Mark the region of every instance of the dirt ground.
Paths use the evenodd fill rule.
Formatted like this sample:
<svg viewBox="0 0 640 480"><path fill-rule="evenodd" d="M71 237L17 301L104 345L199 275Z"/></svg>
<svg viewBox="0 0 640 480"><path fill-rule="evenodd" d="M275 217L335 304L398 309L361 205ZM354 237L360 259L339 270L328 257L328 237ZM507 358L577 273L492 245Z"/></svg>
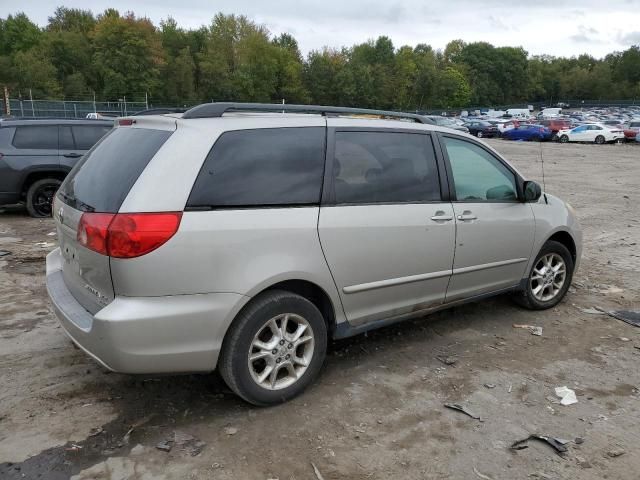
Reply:
<svg viewBox="0 0 640 480"><path fill-rule="evenodd" d="M44 287L44 257L55 245L52 220L33 220L18 208L0 213L0 249L12 252L0 260L0 478L85 479L474 479L637 479L640 464L640 329L606 316L581 311L596 306L608 309L640 309L640 147L520 143L495 140L490 142L529 177L541 181L540 148L544 151L547 191L565 198L577 209L584 231L584 256L567 299L552 311L536 312L522 310L505 297L471 304L332 344L322 376L305 394L285 405L265 409L251 407L230 393L216 374L150 378L108 373L71 345L53 315ZM559 456L549 445L532 440L526 450L510 450L511 443L535 433L568 440L567 452ZM562 407L553 389L564 385L576 390L578 403ZM442 406L445 402L461 403L480 416L482 422ZM528 324L544 327L542 337L511 325ZM166 440L172 448L168 453L155 447ZM458 359L449 366L436 357Z"/></svg>

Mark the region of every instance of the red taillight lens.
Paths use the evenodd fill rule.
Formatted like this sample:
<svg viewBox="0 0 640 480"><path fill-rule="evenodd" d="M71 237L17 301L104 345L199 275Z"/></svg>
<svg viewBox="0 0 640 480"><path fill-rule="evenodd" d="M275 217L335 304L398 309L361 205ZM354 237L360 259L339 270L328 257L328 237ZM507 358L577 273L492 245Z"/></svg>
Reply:
<svg viewBox="0 0 640 480"><path fill-rule="evenodd" d="M135 120L131 119L120 119L119 118L118 123L120 126L130 126L134 124L135 122Z"/></svg>
<svg viewBox="0 0 640 480"><path fill-rule="evenodd" d="M100 213L83 213L79 224L77 237L80 244L99 253L118 258L135 258L146 254L156 249L165 243L177 232L183 212L167 212L165 213L108 214Z"/></svg>
<svg viewBox="0 0 640 480"><path fill-rule="evenodd" d="M77 239L79 243L89 249L104 255L108 255L107 242L108 232L108 228L115 214L99 213L84 213L81 217L77 231Z"/></svg>

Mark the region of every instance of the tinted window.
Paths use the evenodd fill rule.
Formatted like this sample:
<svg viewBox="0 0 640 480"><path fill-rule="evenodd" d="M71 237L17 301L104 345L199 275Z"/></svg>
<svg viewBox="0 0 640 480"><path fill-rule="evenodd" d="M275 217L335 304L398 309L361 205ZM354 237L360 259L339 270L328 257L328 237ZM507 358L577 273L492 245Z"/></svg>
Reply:
<svg viewBox="0 0 640 480"><path fill-rule="evenodd" d="M408 202L435 201L440 200L439 181L433 147L430 136L421 134L381 132L336 132L334 176L335 199L337 203L367 203L390 202L395 203Z"/></svg>
<svg viewBox="0 0 640 480"><path fill-rule="evenodd" d="M445 137L444 140L452 170L456 196L457 200L471 201L517 200L515 175L495 157L482 148L472 143L462 140Z"/></svg>
<svg viewBox="0 0 640 480"><path fill-rule="evenodd" d="M58 127L54 125L52 126L17 126L13 140L13 146L20 149L35 149L58 150Z"/></svg>
<svg viewBox="0 0 640 480"><path fill-rule="evenodd" d="M231 207L292 205L319 204L324 166L324 153L325 131L324 127L309 127L307 128L288 128L243 130L226 132L217 141L207 157L190 195L188 206Z"/></svg>
<svg viewBox="0 0 640 480"><path fill-rule="evenodd" d="M151 159L173 132L169 131L122 127L113 130L78 162L64 181L59 191L59 195L64 202L81 210L101 212L117 212L131 188Z"/></svg>
<svg viewBox="0 0 640 480"><path fill-rule="evenodd" d="M74 125L72 128L75 141L76 149L81 150L88 150L103 136L112 128L108 126Z"/></svg>
<svg viewBox="0 0 640 480"><path fill-rule="evenodd" d="M75 145L70 126L59 126L59 150L71 150L75 149Z"/></svg>

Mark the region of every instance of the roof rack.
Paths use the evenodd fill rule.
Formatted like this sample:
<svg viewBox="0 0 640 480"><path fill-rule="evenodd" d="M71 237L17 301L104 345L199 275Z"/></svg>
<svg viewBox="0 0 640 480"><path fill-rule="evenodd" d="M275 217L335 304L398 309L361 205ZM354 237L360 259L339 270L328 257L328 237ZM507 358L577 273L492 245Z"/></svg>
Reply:
<svg viewBox="0 0 640 480"><path fill-rule="evenodd" d="M202 104L192 108L185 112L182 119L211 118L221 117L224 113L241 111L250 112L302 113L317 113L325 116L334 115L373 115L383 117L400 118L412 120L418 123L429 124L434 124L433 121L418 114L390 111L342 107L309 105L282 104L252 103L219 102Z"/></svg>

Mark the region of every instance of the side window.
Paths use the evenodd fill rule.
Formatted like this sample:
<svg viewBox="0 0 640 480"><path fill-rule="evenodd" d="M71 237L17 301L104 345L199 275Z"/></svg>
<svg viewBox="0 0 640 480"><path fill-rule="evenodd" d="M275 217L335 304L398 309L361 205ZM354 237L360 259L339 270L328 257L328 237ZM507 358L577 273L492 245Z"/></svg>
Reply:
<svg viewBox="0 0 640 480"><path fill-rule="evenodd" d="M59 150L74 150L75 148L74 140L72 135L70 126L59 126Z"/></svg>
<svg viewBox="0 0 640 480"><path fill-rule="evenodd" d="M73 134L75 139L76 149L81 150L89 150L101 138L110 131L111 127L106 126L78 125L72 126Z"/></svg>
<svg viewBox="0 0 640 480"><path fill-rule="evenodd" d="M293 205L319 204L325 160L325 127L303 127L228 131L221 136L210 151L196 180L186 206L228 207L274 206Z"/></svg>
<svg viewBox="0 0 640 480"><path fill-rule="evenodd" d="M422 134L383 132L335 132L335 156L333 165L335 196L336 203L394 203L436 201L441 199L438 174L433 145L430 136Z"/></svg>
<svg viewBox="0 0 640 480"><path fill-rule="evenodd" d="M457 201L494 201L517 200L516 180L514 174L496 158L481 147L467 141L448 137L444 137L444 141L453 173Z"/></svg>
<svg viewBox="0 0 640 480"><path fill-rule="evenodd" d="M30 126L17 126L15 132L12 144L15 148L22 149L33 149L54 150L58 150L58 126L54 125L42 126Z"/></svg>

